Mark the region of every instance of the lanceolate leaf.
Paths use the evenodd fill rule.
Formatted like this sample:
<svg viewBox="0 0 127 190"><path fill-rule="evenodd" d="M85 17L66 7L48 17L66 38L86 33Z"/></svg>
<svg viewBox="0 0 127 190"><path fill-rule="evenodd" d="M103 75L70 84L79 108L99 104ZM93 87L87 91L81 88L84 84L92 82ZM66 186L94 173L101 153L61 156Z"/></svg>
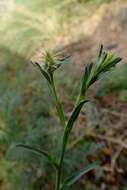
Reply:
<svg viewBox="0 0 127 190"><path fill-rule="evenodd" d="M93 63L91 63L87 65L83 74L82 81L81 93L83 96L87 88L88 82L91 72L92 71Z"/></svg>
<svg viewBox="0 0 127 190"><path fill-rule="evenodd" d="M91 164L87 167L86 167L75 173L71 176L66 179L65 180L62 185L60 190L64 190L65 186L66 188L71 186L80 179L83 175L87 173L91 170L95 168L96 165L92 164Z"/></svg>
<svg viewBox="0 0 127 190"><path fill-rule="evenodd" d="M51 83L50 77L49 76L47 72L43 69L42 68L39 63L35 62L34 64L38 67L43 76L46 78L49 83Z"/></svg>
<svg viewBox="0 0 127 190"><path fill-rule="evenodd" d="M65 140L69 135L74 123L77 118L79 114L81 109L86 102L88 102L88 100L84 100L80 102L76 107L72 113L72 114L69 120L65 130L65 138L64 136Z"/></svg>
<svg viewBox="0 0 127 190"><path fill-rule="evenodd" d="M40 150L30 146L22 144L17 144L16 147L24 148L25 149L29 151L31 151L37 154L42 155L47 158L50 163L56 168L58 169L58 165L55 157L48 152L43 150Z"/></svg>
<svg viewBox="0 0 127 190"><path fill-rule="evenodd" d="M103 54L102 60L100 66L102 66L106 59L108 55L105 51Z"/></svg>
<svg viewBox="0 0 127 190"><path fill-rule="evenodd" d="M108 63L110 64L105 65L104 70L108 69L106 70L108 70L112 67L113 67L119 62L122 60L120 57L118 57L114 59L110 62Z"/></svg>
<svg viewBox="0 0 127 190"><path fill-rule="evenodd" d="M80 112L81 109L85 103L89 101L90 100L84 100L80 102L74 110L68 122L67 127L68 128L70 128L71 129Z"/></svg>
<svg viewBox="0 0 127 190"><path fill-rule="evenodd" d="M101 44L99 52L98 58L99 60L102 54L103 49L103 45Z"/></svg>
<svg viewBox="0 0 127 190"><path fill-rule="evenodd" d="M72 59L72 55L68 55L70 56L67 56L63 58L59 58L58 60L59 62L58 67L62 66L62 65L67 63L71 61Z"/></svg>
<svg viewBox="0 0 127 190"><path fill-rule="evenodd" d="M64 157L64 153L66 148L68 138L74 123L77 118L79 114L81 109L86 102L88 102L88 100L84 100L82 101L77 105L72 113L72 114L69 120L65 129L63 140L62 149L62 154L63 152L62 157Z"/></svg>

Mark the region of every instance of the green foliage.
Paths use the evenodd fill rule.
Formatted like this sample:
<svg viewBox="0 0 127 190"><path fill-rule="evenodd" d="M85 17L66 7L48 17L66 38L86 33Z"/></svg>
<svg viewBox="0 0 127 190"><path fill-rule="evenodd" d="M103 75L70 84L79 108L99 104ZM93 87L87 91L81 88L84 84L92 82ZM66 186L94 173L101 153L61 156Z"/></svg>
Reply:
<svg viewBox="0 0 127 190"><path fill-rule="evenodd" d="M55 157L48 152L46 151L40 150L30 146L21 144L17 144L16 147L24 148L25 149L29 151L31 151L42 156L46 157L51 164L57 169L58 167L58 165Z"/></svg>
<svg viewBox="0 0 127 190"><path fill-rule="evenodd" d="M115 55L113 54L109 54L109 55L105 52L103 52L103 45L101 45L98 56L95 63L91 63L87 65L83 74L82 80L82 84L80 93L80 97L78 98L81 98L82 100L82 98L85 94L86 91L89 87L90 86L99 79L107 72L111 70L117 63L121 61L121 58L119 57L115 57Z"/></svg>
<svg viewBox="0 0 127 190"><path fill-rule="evenodd" d="M82 107L86 101L85 97L85 92L77 100L70 118L66 122L61 104L57 96L54 81L54 75L57 71L51 69L47 69L43 64L47 64L45 57L42 61L43 63L34 64L39 68L43 78L47 79L47 74L50 80L49 84L56 103L56 108L60 117L61 125L63 125L63 129L57 129L58 125L55 120L55 115L50 112L52 102L52 98L47 90L45 90L45 81L43 81L43 86L40 82L40 77L33 72L33 69L25 58L11 52L7 49L2 47L3 52L2 53L2 57L6 53L7 60L6 60L5 64L1 65L1 83L0 96L1 94L0 103L0 110L1 114L0 119L2 126L0 142L2 152L6 153L7 160L3 159L0 161L0 165L5 162L3 166L6 174L9 166L13 172L10 176L5 175L1 177L6 181L8 177L8 183L3 184L6 190L15 189L35 190L43 185L44 189L46 184L51 184L52 189L54 185L54 177L51 171L47 179L46 174L54 169L49 164L49 160L52 160L56 167L55 167L60 173L61 185L66 177L70 175L71 171L78 170L75 167L77 161L78 161L77 165L83 164L85 160L78 157L78 150L73 150L64 157L67 143L73 129L73 125L79 114ZM88 150L91 146L91 142L88 147L87 142L82 142L82 145L77 148L86 155L90 151L96 150L96 145L93 145L93 149ZM59 65L67 62L71 59L70 55L62 59L58 55L50 66ZM28 151L21 149L9 149L11 144L13 148L17 143L21 143L23 147L33 149L33 151ZM37 150L42 151L44 155L48 155L48 160L45 160L46 156L40 157L33 153ZM87 79L91 79L94 74L88 75L88 65L84 68L83 78L85 72L87 75ZM64 137L63 150L61 153L61 138L64 130ZM98 67L94 67L97 63L95 62L92 67L93 71L96 73ZM81 87L86 85L87 80L81 80ZM57 164L61 164L61 172L58 168L60 168ZM48 149L53 156L49 156ZM59 161L60 151L62 158ZM19 175L15 175L17 170L18 170ZM51 53L51 60L54 60ZM104 55L102 51L100 55ZM9 63L13 61L13 65ZM100 71L104 71L102 67ZM42 71L46 72L46 76ZM73 161L71 158L73 153ZM43 174L41 169L39 168L43 168ZM30 180L32 184L28 184ZM101 56L98 57L101 61ZM7 162L8 167L5 166ZM15 168L12 167L14 163ZM56 67L57 70L60 67ZM31 75L27 74L31 72ZM88 164L87 160L85 164ZM18 181L18 184L15 182ZM111 63L111 59L109 63Z"/></svg>
<svg viewBox="0 0 127 190"><path fill-rule="evenodd" d="M63 189L72 185L85 173L86 173L91 169L93 169L93 166L88 166L88 168L84 170L84 169L79 172L78 173L73 175L64 181L62 186L61 187L62 181L61 177L62 173L62 170L65 153L69 137L72 129L76 120L77 119L82 108L85 103L88 102L84 97L86 93L86 90L94 83L103 75L107 72L111 70L115 65L121 61L121 57L115 57L114 54L109 54L109 55L105 52L103 52L103 45L101 45L96 62L91 64L87 65L84 71L82 79L81 88L78 98L75 104L71 115L67 123L66 125L66 123L64 114L63 110L56 93L54 81L54 71L58 69L62 64L61 65L61 60L62 60L67 63L69 56L62 58L62 59L56 56L52 56L51 54L47 52L44 56L44 57L41 63L39 63L35 62L35 64L39 69L40 70L43 77L48 81L50 89L52 93L52 94L55 98L56 109L58 114L58 116L64 129L61 148L60 152L59 159L58 161L54 162L54 158L47 152L45 151L41 152L41 151L23 144L18 146L20 146L41 153L52 162L52 164L56 166L56 188L54 189L58 190Z"/></svg>
<svg viewBox="0 0 127 190"><path fill-rule="evenodd" d="M40 79L28 63L30 61L25 57L31 57L36 47L45 46L52 47L52 42L56 42L59 32L62 36L69 32L68 31L72 32L72 38L76 40L77 28L82 28L81 21L84 20L84 14L89 6L95 7L89 12L93 12L104 3L110 0L96 0L92 1L78 0L61 1L57 0L36 0L27 1L25 0L19 0L14 2L14 6L13 9L9 8L10 11L6 10L2 13L0 6L0 19L1 23L0 34L0 43L5 45L0 47L0 170L2 171L0 174L0 183L2 180L2 190L22 189L27 190L46 189L46 184L51 184L49 188L53 189L54 181L54 176L52 171L51 173L51 166L43 157L41 158L31 151L12 149L10 146L14 147L18 143L24 143L31 147L32 146L36 149L47 149L58 159L60 151L61 139L63 133L63 129L57 129L59 124L55 119L54 109L52 105L52 98L46 88L44 80L43 86L40 82ZM64 160L63 177L69 176L71 172L83 165L84 161L88 164L87 159L84 158L87 154L96 150L97 146L91 142L83 141L77 148L68 153ZM64 87L67 92L69 88L69 93L64 93L64 97L69 100L69 103L73 104L72 98L77 92L78 87L77 83L72 80L71 76L67 75L66 71L56 73L57 77L63 80L57 82L58 87ZM60 124L65 125L62 109L59 114L62 119ZM126 99L126 90L122 89L120 95L123 91L123 97L121 94L121 99ZM61 106L56 96L54 101L57 101L57 111ZM65 62L64 59L60 58L58 67ZM86 189L95 189L94 185L90 183L90 188ZM82 152L86 155L80 158L78 156ZM120 84L121 85L126 85L124 78ZM124 72L124 77L127 75Z"/></svg>

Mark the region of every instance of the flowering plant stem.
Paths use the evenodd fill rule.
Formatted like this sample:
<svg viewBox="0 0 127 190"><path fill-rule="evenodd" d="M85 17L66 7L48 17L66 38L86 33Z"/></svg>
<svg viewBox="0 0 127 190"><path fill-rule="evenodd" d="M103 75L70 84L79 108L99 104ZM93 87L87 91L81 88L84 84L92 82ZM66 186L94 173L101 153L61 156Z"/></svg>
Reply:
<svg viewBox="0 0 127 190"><path fill-rule="evenodd" d="M62 107L59 101L57 96L55 87L54 82L53 76L51 73L51 82L50 87L55 99L56 107L57 112L62 126L65 127L66 123L65 125L65 118Z"/></svg>
<svg viewBox="0 0 127 190"><path fill-rule="evenodd" d="M61 175L62 168L64 156L66 148L68 138L66 136L66 130L64 129L64 133L62 143L62 147L61 151L60 158L58 165L58 168L56 170L56 190L59 190L60 189ZM51 82L52 80L50 87L55 98L56 104L56 109L61 123L63 127L66 128L65 119L65 118L62 107L59 101L57 96L55 87L54 82L53 75L51 75Z"/></svg>
<svg viewBox="0 0 127 190"><path fill-rule="evenodd" d="M62 142L62 146L61 151L60 158L58 166L59 166L57 170L56 171L56 190L60 190L61 178L62 167L65 153L68 140L68 136L69 137L67 128L66 127L68 126L65 126L63 137ZM78 104L81 99L78 98L77 101L76 105L77 104L78 106ZM61 105L60 108L62 108ZM60 120L62 119L61 117ZM57 95L56 96L57 98ZM59 116L60 118L60 115Z"/></svg>
<svg viewBox="0 0 127 190"><path fill-rule="evenodd" d="M53 75L50 76L52 76L51 79L52 79L51 82L52 80L50 87L53 94L55 98L56 108L60 121L62 126L65 127L66 123L65 125L65 118L62 107L59 101L57 96L55 87L53 77ZM56 190L59 190L60 189L61 173L63 162L65 152L67 141L67 139L65 143L65 139L64 141L65 137L63 137L62 147L61 152L60 160L58 166L58 168L56 170ZM65 136L65 133L64 134Z"/></svg>
<svg viewBox="0 0 127 190"><path fill-rule="evenodd" d="M46 79L48 83L55 100L56 109L57 111L60 122L64 130L62 139L62 143L61 148L59 160L57 160L55 156L44 150L39 150L35 148L28 145L19 144L17 147L21 147L34 152L42 155L46 157L51 164L55 167L56 171L56 181L55 190L64 190L64 189L69 187L75 183L81 177L92 169L95 168L95 164L89 164L89 166L84 168L68 177L64 180L62 180L62 171L64 158L69 137L74 124L79 115L80 112L84 104L88 102L89 101L85 99L86 90L87 91L90 86L102 77L106 72L110 71L112 67L114 67L117 63L121 61L121 57L115 57L114 53L109 55L105 52L103 52L103 45L101 45L97 58L95 63L91 63L87 65L86 66L84 71L83 74L81 82L81 87L79 93L79 95L75 104L72 112L70 118L69 118L67 123L66 124L65 117L65 116L60 102L57 96L56 90L55 87L53 75L55 70L59 68L62 65L70 60L71 56L67 56L64 58L60 58L56 56L52 56L48 51L44 57L43 67L40 63L35 62L35 64L39 69L44 78Z"/></svg>

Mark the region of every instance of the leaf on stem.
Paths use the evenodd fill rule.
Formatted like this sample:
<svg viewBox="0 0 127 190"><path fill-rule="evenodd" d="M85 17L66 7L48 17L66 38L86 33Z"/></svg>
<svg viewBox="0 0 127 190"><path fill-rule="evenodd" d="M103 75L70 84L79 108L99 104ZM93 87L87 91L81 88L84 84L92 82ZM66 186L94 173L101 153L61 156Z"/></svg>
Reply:
<svg viewBox="0 0 127 190"><path fill-rule="evenodd" d="M58 169L58 164L56 158L48 152L43 150L40 150L36 148L32 147L28 145L21 144L17 144L16 147L18 147L26 149L26 150L31 151L37 154L42 155L46 158L47 158L50 163L57 169Z"/></svg>
<svg viewBox="0 0 127 190"><path fill-rule="evenodd" d="M71 117L70 118L66 127L66 132L67 136L68 136L73 126L73 125L77 118L84 104L88 102L90 100L84 100L80 102L76 107L72 113Z"/></svg>
<svg viewBox="0 0 127 190"><path fill-rule="evenodd" d="M46 71L41 67L39 63L35 62L34 64L32 61L32 64L37 66L39 69L41 73L50 84L51 82L51 81L50 77Z"/></svg>
<svg viewBox="0 0 127 190"><path fill-rule="evenodd" d="M103 48L103 44L101 44L98 56L98 58L99 60L102 54Z"/></svg>
<svg viewBox="0 0 127 190"><path fill-rule="evenodd" d="M75 173L66 179L65 180L61 186L60 190L64 190L65 186L66 188L71 186L80 179L83 175L87 173L91 170L95 168L97 166L95 164L91 164L86 167Z"/></svg>
<svg viewBox="0 0 127 190"><path fill-rule="evenodd" d="M91 63L87 65L83 74L82 80L81 93L83 95L87 88L87 82L90 76L92 70L93 64L94 63Z"/></svg>
<svg viewBox="0 0 127 190"><path fill-rule="evenodd" d="M65 64L71 61L73 56L72 55L68 55L68 56L62 58L58 58L58 62L57 67L58 68L64 64Z"/></svg>

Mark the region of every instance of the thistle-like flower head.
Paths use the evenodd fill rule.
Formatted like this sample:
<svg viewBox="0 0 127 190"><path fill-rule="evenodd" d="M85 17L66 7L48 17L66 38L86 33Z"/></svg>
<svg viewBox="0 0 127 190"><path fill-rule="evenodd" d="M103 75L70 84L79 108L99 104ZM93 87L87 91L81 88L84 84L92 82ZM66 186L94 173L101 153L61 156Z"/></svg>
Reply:
<svg viewBox="0 0 127 190"><path fill-rule="evenodd" d="M54 71L60 67L64 64L69 62L70 61L72 57L71 55L64 57L60 57L60 55L58 54L53 54L49 52L45 52L47 53L43 54L42 58L41 63L36 62L32 63L37 66L43 75L47 80L50 84L51 82Z"/></svg>
<svg viewBox="0 0 127 190"><path fill-rule="evenodd" d="M47 52L44 54L43 53L42 61L43 69L47 72L52 73L58 68L62 65L66 63L70 60L71 56L67 56L62 58L61 59L60 54L54 54Z"/></svg>

